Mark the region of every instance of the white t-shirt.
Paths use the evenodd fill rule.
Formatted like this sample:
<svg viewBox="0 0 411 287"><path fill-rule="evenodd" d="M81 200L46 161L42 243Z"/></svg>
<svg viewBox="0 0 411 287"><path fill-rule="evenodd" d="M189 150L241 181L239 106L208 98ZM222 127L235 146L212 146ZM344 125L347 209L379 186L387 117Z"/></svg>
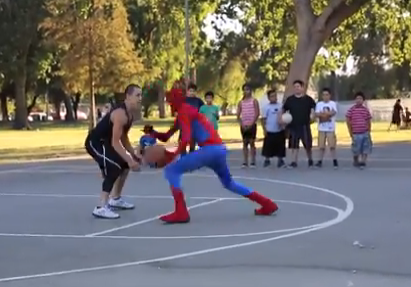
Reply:
<svg viewBox="0 0 411 287"><path fill-rule="evenodd" d="M335 131L336 121L336 115L332 116L328 121L324 122L320 122L320 119L318 122L318 131L327 132L333 132ZM332 101L327 102L321 101L316 104L316 108L314 112L319 113L327 111L333 111L338 112L336 102Z"/></svg>
<svg viewBox="0 0 411 287"><path fill-rule="evenodd" d="M263 111L262 116L266 121L266 123L265 127L267 132L271 132L273 133L280 132L282 129L278 122L278 114L281 112L282 106L280 103L268 103L263 107Z"/></svg>

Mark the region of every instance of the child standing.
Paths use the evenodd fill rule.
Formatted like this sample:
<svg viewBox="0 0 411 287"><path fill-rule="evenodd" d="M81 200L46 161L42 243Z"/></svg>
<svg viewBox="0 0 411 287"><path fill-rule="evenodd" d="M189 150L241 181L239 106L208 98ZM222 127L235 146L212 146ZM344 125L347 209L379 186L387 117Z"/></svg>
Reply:
<svg viewBox="0 0 411 287"><path fill-rule="evenodd" d="M237 112L237 119L240 125L240 129L243 141L243 153L244 161L242 166L244 168L248 167L248 157L249 147L250 145L251 159L251 163L250 165L253 169L256 165L256 149L255 142L257 134L257 122L260 115L260 110L258 101L253 97L251 86L245 83L242 88L243 92L243 96L242 100L238 103Z"/></svg>
<svg viewBox="0 0 411 287"><path fill-rule="evenodd" d="M346 121L349 133L352 139L352 143L353 163L355 167L364 168L366 165L368 155L372 152L371 125L372 116L370 112L364 104L365 97L362 92L357 92L355 96L355 103L348 111L346 115Z"/></svg>
<svg viewBox="0 0 411 287"><path fill-rule="evenodd" d="M214 126L214 130L218 130L219 112L219 108L218 106L213 104L214 97L214 93L211 91L209 91L205 93L205 98L206 104L201 106L199 110L199 112L205 115L210 121Z"/></svg>
<svg viewBox="0 0 411 287"><path fill-rule="evenodd" d="M261 121L264 133L264 140L263 145L262 154L265 158L264 167L270 166L270 158L274 157L278 157L277 167L281 167L285 166L284 159L286 155L285 139L285 135L284 126L281 120L281 114L282 106L277 100L277 95L276 90L271 90L267 92L269 103L263 107L262 119Z"/></svg>
<svg viewBox="0 0 411 287"><path fill-rule="evenodd" d="M332 157L333 163L334 168L338 168L338 163L336 153L337 138L335 128L336 130L336 122L337 106L335 102L331 100L331 90L325 87L322 91L322 100L317 103L315 112L318 119L318 136L319 158L315 166L320 168L322 165L326 147L328 145Z"/></svg>

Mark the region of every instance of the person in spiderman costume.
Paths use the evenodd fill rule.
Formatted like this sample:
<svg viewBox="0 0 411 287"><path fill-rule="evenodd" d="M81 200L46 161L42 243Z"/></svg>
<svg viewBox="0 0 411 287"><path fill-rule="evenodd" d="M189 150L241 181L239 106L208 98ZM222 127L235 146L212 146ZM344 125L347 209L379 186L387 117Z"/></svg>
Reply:
<svg viewBox="0 0 411 287"><path fill-rule="evenodd" d="M208 167L214 171L225 188L262 206L255 210L255 215L263 215L267 216L272 214L278 210L278 206L270 199L252 190L233 180L232 176L228 167L226 158L227 154L227 149L219 135L207 118L190 105L185 103L183 92L180 88L174 88L166 94L166 100L177 114L174 124L167 132L161 133L153 130L150 135L163 142L167 142L174 133L180 129L182 136L177 148L174 152L166 151L167 163L164 169L164 174L169 183L175 203L175 211L160 218L164 223L186 223L190 221L190 217L181 186L181 178L183 174L197 170L203 167ZM197 142L199 149L173 161L187 146L192 138Z"/></svg>

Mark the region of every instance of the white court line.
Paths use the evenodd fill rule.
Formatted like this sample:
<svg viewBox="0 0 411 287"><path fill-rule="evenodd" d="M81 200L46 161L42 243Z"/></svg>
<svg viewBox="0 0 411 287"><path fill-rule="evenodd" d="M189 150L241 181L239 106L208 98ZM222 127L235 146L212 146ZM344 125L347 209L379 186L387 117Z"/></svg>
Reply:
<svg viewBox="0 0 411 287"><path fill-rule="evenodd" d="M100 232L93 233L85 235L85 237L93 237L110 233L121 230L127 229L136 226L140 225L157 220L162 216L164 215L162 214L150 218L125 225L110 229L105 230ZM214 200L200 203L198 204L187 207L188 210L194 209L200 207L210 205L221 201L223 200L219 198Z"/></svg>
<svg viewBox="0 0 411 287"><path fill-rule="evenodd" d="M131 262L116 264L95 267L76 269L54 272L4 278L0 278L0 282L8 282L12 281L32 279L50 277L62 275L74 274L120 268L135 266L146 264L169 261L179 259L223 251L276 241L282 239L294 237L306 234L336 225L344 221L351 215L354 210L354 203L349 197L331 190L306 184L276 180L265 178L249 177L235 176L235 178L245 179L265 182L270 183L276 183L292 185L315 190L333 195L345 201L346 205L346 209L335 218L312 228L260 240L249 241L244 243L227 245L215 248L212 248L162 257L146 260L140 260ZM204 175L198 175L196 176L211 177ZM195 177L195 174L190 175Z"/></svg>
<svg viewBox="0 0 411 287"><path fill-rule="evenodd" d="M268 235L289 232L293 232L307 229L314 228L322 224L321 222L316 224L292 228L272 230L268 231L252 232L246 233L228 234L206 235L198 235L176 236L121 236L123 235L115 236L103 236L90 237L82 235L75 235L53 234L27 234L5 233L0 233L0 237L15 237L32 238L30 237L39 238L54 238L77 239L111 239L117 240L121 239L128 240L140 240L144 239L155 240L196 239L214 239L225 238L244 237L255 236ZM273 200L278 203L283 203L296 204L316 207L328 209L334 211L338 214L342 214L344 211L338 208L332 206L308 202L297 201L283 200Z"/></svg>

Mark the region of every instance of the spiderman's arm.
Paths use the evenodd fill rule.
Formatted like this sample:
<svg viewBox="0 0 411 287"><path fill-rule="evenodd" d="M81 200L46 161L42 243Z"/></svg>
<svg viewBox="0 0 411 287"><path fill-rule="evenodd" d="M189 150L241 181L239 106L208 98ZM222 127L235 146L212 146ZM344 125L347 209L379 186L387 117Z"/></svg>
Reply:
<svg viewBox="0 0 411 287"><path fill-rule="evenodd" d="M163 142L167 142L174 134L178 129L177 121L175 121L173 125L168 131L164 133L160 132L158 132L154 130L151 132L151 136Z"/></svg>
<svg viewBox="0 0 411 287"><path fill-rule="evenodd" d="M177 150L173 153L176 155L180 154L181 152L185 150L188 144L190 143L192 135L190 118L187 113L183 113L179 115L178 119L180 124L181 134L181 139L179 143Z"/></svg>

